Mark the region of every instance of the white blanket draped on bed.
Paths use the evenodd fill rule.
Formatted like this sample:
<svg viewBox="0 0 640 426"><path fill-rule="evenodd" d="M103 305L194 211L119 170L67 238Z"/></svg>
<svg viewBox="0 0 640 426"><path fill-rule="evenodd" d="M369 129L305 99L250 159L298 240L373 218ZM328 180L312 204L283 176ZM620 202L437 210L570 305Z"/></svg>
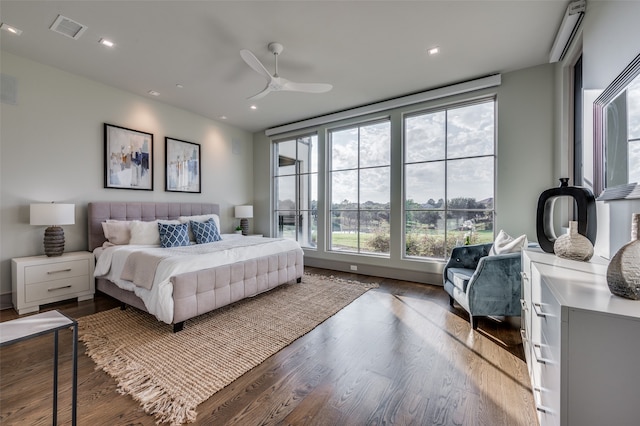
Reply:
<svg viewBox="0 0 640 426"><path fill-rule="evenodd" d="M213 243L170 248L160 248L156 246L125 245L96 249L97 261L94 273L95 277L105 278L113 282L119 287L133 292L142 299L148 311L162 321L171 325L173 318L173 306L171 277L182 273L195 271L297 249L301 250L299 244L294 240L256 237L242 237L240 238L229 238ZM133 283L120 278L128 256L132 253L144 250L160 255L171 254L160 260L150 289L137 286Z"/></svg>

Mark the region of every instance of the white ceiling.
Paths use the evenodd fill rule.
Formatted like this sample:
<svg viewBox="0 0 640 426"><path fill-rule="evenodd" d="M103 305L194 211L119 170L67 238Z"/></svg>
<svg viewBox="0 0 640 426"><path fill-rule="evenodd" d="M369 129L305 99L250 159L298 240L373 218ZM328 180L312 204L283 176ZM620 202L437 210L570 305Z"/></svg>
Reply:
<svg viewBox="0 0 640 426"><path fill-rule="evenodd" d="M17 1L1 0L0 21L24 31L19 37L0 31L1 49L27 58L217 120L224 115L227 123L249 131L255 131L499 72L507 72L548 62L548 54L568 3L564 0L454 1L74 1ZM239 54L240 49L250 49L272 73L273 59L266 46L274 40L286 48L279 58L279 75L295 82L320 82L333 84L333 90L323 94L283 92L273 93L255 102L258 110L250 110L247 98L261 90L267 82L244 63ZM48 29L59 14L89 27L77 41L53 32ZM116 42L111 50L97 43L103 37ZM426 49L438 45L442 52L435 56L426 55ZM161 93L156 99L147 93L150 89Z"/></svg>

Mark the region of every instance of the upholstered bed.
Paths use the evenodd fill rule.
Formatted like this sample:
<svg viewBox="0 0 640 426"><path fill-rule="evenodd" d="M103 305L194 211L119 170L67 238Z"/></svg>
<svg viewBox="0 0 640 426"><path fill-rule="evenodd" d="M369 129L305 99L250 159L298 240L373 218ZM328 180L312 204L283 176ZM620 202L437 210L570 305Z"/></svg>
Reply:
<svg viewBox="0 0 640 426"><path fill-rule="evenodd" d="M303 253L299 246L292 249L288 248L278 252L204 269L181 273L170 277L172 308L171 321L162 320L172 324L175 332L182 329L186 320L245 298L250 297L286 283L300 281L303 274ZM176 220L180 217L202 215L219 214L219 205L210 203L93 202L88 204L88 244L90 252L101 248L106 241L102 223L109 220L132 221ZM120 287L108 279L96 276L96 289L121 301L123 308L127 305L149 312L144 301L133 292Z"/></svg>

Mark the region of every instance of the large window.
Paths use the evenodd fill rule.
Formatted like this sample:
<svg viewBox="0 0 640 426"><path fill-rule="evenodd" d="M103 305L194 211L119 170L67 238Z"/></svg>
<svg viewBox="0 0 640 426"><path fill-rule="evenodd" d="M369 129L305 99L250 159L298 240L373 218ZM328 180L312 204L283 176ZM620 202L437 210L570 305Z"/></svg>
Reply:
<svg viewBox="0 0 640 426"><path fill-rule="evenodd" d="M495 157L495 100L491 100L409 115L404 118L404 189L405 219L404 223L405 255L430 258L445 258L454 246L469 243L493 242Z"/></svg>
<svg viewBox="0 0 640 426"><path fill-rule="evenodd" d="M274 194L275 198L274 203L276 207L274 216L276 233L278 237L290 238L298 241L302 247L313 248L317 247L317 206L318 146L317 134L279 141L274 144L275 153Z"/></svg>
<svg viewBox="0 0 640 426"><path fill-rule="evenodd" d="M390 228L389 224L390 202L390 121L385 120L329 131L329 150L330 210L331 224L329 249L335 251L366 253L389 254Z"/></svg>

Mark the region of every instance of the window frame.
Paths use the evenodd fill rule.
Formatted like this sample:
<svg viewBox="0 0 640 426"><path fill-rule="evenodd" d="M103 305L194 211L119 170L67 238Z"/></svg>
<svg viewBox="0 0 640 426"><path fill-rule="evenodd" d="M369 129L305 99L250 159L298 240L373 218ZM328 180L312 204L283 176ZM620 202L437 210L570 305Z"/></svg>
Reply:
<svg viewBox="0 0 640 426"><path fill-rule="evenodd" d="M318 215L317 211L320 197L318 186L320 164L319 159L319 138L317 130L303 133L285 136L271 141L272 151L272 166L274 171L271 176L273 188L271 195L273 208L272 212L271 225L277 238L287 238L281 229L279 212L289 212L293 209L279 209L279 190L278 179L290 176L295 178L294 191L295 203L294 224L294 239L306 250L318 250L317 225ZM305 176L312 180L315 175L316 183L315 192L316 212L315 218L316 222L316 238L312 238L314 230L310 220L308 229L303 228L300 218L307 214L310 219L313 215L312 199L314 195L309 191L309 209L302 208L300 201L303 195L301 189L301 179ZM314 167L310 164L306 171L300 171L299 145L304 138L315 138L315 157L316 163ZM279 173L281 155L279 154L278 144L289 142L295 143L295 158L285 157L293 161L290 165L295 167L293 173L283 174ZM307 230L309 234L307 238L309 242L315 242L315 245L304 245L301 237ZM310 182L309 186L314 187Z"/></svg>
<svg viewBox="0 0 640 426"><path fill-rule="evenodd" d="M368 256L390 257L391 253L390 249L386 252L363 251L361 233L361 211L374 212L386 211L390 222L391 208L391 198L392 144L392 122L390 116L384 115L339 125L326 129L326 161L325 161L327 197L325 209L326 219L326 252L340 254ZM361 170L388 168L389 172L389 187L390 191L388 204L388 208L383 210L377 209L373 210L361 208ZM387 123L389 132L388 148L389 158L387 165L361 166L361 153L360 149L361 137L361 128L381 123ZM357 167L333 170L333 133L351 129L356 129L358 133ZM333 209L332 199L333 195L333 185L332 172L356 171L358 176L356 186L357 198L357 209ZM356 211L357 237L357 246L355 250L345 250L333 248L333 211L349 212Z"/></svg>
<svg viewBox="0 0 640 426"><path fill-rule="evenodd" d="M402 245L401 256L402 260L421 261L441 261L446 259L448 252L448 241L447 215L449 211L480 212L490 213L492 217L491 222L493 240L495 236L495 226L497 207L497 197L498 145L498 100L496 94L491 94L482 97L444 104L404 113L401 118L401 135L402 156L400 164L402 177L401 189L402 193L401 214L401 225ZM481 155L457 156L449 159L448 152L448 112L455 109L482 104L491 102L493 107L493 145L491 154ZM449 198L448 169L451 161L465 160L475 158L492 158L493 174L492 196L493 200L491 209L469 209L449 208ZM444 128L445 139L444 144L444 159L436 160L407 161L407 131L406 120L418 116L431 114L445 111ZM444 190L443 207L431 210L427 209L407 209L407 165L444 162ZM441 213L444 217L443 242L443 257L429 256L423 256L407 254L407 213L410 211L435 212Z"/></svg>

